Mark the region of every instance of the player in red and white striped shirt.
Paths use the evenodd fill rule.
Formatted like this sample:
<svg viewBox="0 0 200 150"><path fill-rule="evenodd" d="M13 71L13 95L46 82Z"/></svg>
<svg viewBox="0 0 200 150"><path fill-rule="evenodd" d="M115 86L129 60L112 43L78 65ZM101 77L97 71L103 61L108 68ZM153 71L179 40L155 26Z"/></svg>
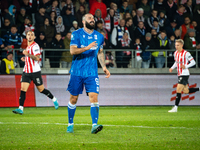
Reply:
<svg viewBox="0 0 200 150"><path fill-rule="evenodd" d="M28 47L23 52L23 54L26 56L21 58L22 61L25 61L25 65L23 71L23 73L21 79L21 91L20 95L19 102L20 105L18 109L13 110L13 113L19 114L23 114L24 102L26 97L26 93L30 84L31 80L32 82L32 79L37 88L39 92L44 94L49 97L53 102L56 110L59 107L57 99L54 97L50 91L44 88L43 82L41 74L41 69L39 65L40 57L41 54L40 51L39 45L34 41L35 37L35 36L34 32L30 30L30 31L27 32L26 36L28 43Z"/></svg>
<svg viewBox="0 0 200 150"><path fill-rule="evenodd" d="M191 93L195 93L193 92L199 91L199 88L188 88L188 81L190 73L188 68L189 68L195 65L196 63L193 58L189 52L183 49L184 41L181 39L177 39L175 45L176 50L174 54L175 63L173 65L169 70L169 72L172 72L173 69L177 68L178 76L178 81L177 90L176 88L177 94L175 104L175 106L170 110L167 112L177 112L178 106L180 102L182 90L185 94Z"/></svg>

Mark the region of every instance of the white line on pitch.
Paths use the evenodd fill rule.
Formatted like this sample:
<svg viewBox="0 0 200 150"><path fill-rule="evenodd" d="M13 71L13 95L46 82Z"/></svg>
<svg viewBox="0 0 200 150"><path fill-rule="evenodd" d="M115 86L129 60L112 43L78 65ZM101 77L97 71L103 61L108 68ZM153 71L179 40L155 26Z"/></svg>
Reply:
<svg viewBox="0 0 200 150"><path fill-rule="evenodd" d="M109 126L118 127L122 127L137 128L162 128L177 129L193 129L195 128L180 127L159 127L143 126L139 126L123 125L102 125L105 126L111 127ZM43 122L39 123L27 122L0 122L0 124L35 124L48 125L52 125L50 124L57 125L66 125L66 126L69 124L65 123L53 123ZM81 125L91 126L91 124L74 124L76 125L83 126Z"/></svg>

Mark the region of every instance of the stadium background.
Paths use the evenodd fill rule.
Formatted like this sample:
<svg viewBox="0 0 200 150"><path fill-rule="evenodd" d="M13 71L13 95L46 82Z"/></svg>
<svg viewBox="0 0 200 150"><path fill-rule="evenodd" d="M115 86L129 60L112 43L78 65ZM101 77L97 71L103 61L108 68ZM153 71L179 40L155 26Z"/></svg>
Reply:
<svg viewBox="0 0 200 150"><path fill-rule="evenodd" d="M101 106L109 106L116 105L114 106L129 105L174 105L174 101L170 101L176 96L175 89L175 85L177 82L177 75L113 75L108 79L105 78L105 75L99 75L100 83L100 87L99 102ZM1 75L0 82L0 93L1 97L0 103L0 107L17 107L19 106L20 82L21 75ZM60 106L67 106L69 99L69 94L66 90L69 80L70 75L42 75L43 81L46 88L47 88L58 98ZM32 82L26 96L28 98L25 102L25 107L38 107L53 106L52 102L44 95L39 93ZM196 100L200 96L200 92L192 94L183 94L182 97L181 105L200 105L200 101ZM80 97L77 106L91 106L85 91ZM189 81L190 85L199 87L200 83L200 75L191 75Z"/></svg>

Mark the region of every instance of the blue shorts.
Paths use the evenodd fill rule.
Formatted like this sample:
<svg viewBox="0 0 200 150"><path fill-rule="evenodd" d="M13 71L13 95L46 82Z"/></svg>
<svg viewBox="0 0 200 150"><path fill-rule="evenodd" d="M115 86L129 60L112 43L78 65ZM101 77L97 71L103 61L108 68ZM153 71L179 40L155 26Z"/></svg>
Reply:
<svg viewBox="0 0 200 150"><path fill-rule="evenodd" d="M67 90L69 91L71 95L78 96L76 95L82 94L84 87L85 85L86 93L88 93L93 92L99 94L99 89L100 91L99 84L99 77L97 76L83 77L71 75L70 78L70 79Z"/></svg>

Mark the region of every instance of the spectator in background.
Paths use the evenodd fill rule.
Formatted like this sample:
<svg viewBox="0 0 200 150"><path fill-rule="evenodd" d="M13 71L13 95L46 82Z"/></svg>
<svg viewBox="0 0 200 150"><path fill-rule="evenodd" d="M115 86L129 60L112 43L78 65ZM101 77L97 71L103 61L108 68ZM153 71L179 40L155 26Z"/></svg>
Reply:
<svg viewBox="0 0 200 150"><path fill-rule="evenodd" d="M55 12L55 16L60 16L61 14L61 12L58 5L58 0L53 0L52 3L52 5L46 9L46 11L49 15L51 12Z"/></svg>
<svg viewBox="0 0 200 150"><path fill-rule="evenodd" d="M60 49L64 49L65 47L63 42L62 37L60 33L56 33L55 38L52 40L51 45L51 49L55 49L54 51L50 51L50 64L51 68L59 68L60 66L60 61L62 53L63 52L58 50Z"/></svg>
<svg viewBox="0 0 200 150"><path fill-rule="evenodd" d="M120 16L120 15L117 4L113 2L111 2L110 5L110 9L113 9L114 11L114 16L115 16L119 19L117 20L121 19Z"/></svg>
<svg viewBox="0 0 200 150"><path fill-rule="evenodd" d="M159 49L161 49L160 51L156 51L151 54L154 56L156 65L156 68L163 68L163 67L165 63L165 59L166 55L165 51L161 51L164 49L169 49L169 43L166 33L166 31L160 31L162 32L158 35L159 45Z"/></svg>
<svg viewBox="0 0 200 150"><path fill-rule="evenodd" d="M148 19L151 13L151 9L149 3L148 5L148 0L142 0L138 7L138 8L142 8L144 11L144 15L143 15L146 20Z"/></svg>
<svg viewBox="0 0 200 150"><path fill-rule="evenodd" d="M161 28L157 19L155 18L153 22L152 28L151 27L150 32L151 30L152 29L155 29L158 34L161 30Z"/></svg>
<svg viewBox="0 0 200 150"><path fill-rule="evenodd" d="M135 51L136 55L136 59L135 57L136 60L133 61L137 64L135 64L135 68L141 68L142 66L142 59L141 55L142 51L142 44L140 38L136 38L135 41L133 48L137 50Z"/></svg>
<svg viewBox="0 0 200 150"><path fill-rule="evenodd" d="M62 37L65 37L66 33L65 27L63 23L63 19L62 16L58 16L56 20L56 26L55 24L56 32L57 33L61 33Z"/></svg>
<svg viewBox="0 0 200 150"><path fill-rule="evenodd" d="M32 5L29 5L29 0L22 0L20 5L21 7L20 12L23 7L25 9L27 16L29 13L29 15L33 13L35 11L32 9L36 9L34 6L33 2Z"/></svg>
<svg viewBox="0 0 200 150"><path fill-rule="evenodd" d="M25 21L23 25L22 25L20 30L21 32L19 33L23 36L22 37L26 39L26 32L30 30L32 30L34 33L35 28L34 27L31 23L31 18L27 16L25 19Z"/></svg>
<svg viewBox="0 0 200 150"><path fill-rule="evenodd" d="M135 38L139 38L141 40L139 41L144 41L145 38L146 30L144 26L144 22L143 21L139 21L138 24L138 25L135 30L134 32Z"/></svg>
<svg viewBox="0 0 200 150"><path fill-rule="evenodd" d="M100 9L96 9L94 17L95 22L99 21L97 20L102 20L102 21L104 25L104 19L102 18L102 14ZM96 28L96 27L95 26L95 28Z"/></svg>
<svg viewBox="0 0 200 150"><path fill-rule="evenodd" d="M125 19L129 18L132 18L131 14L128 12L126 12L123 17L123 19L127 20Z"/></svg>
<svg viewBox="0 0 200 150"><path fill-rule="evenodd" d="M12 5L10 5L8 9L8 13L5 14L4 18L8 18L10 20L10 24L11 26L16 24L16 6Z"/></svg>
<svg viewBox="0 0 200 150"><path fill-rule="evenodd" d="M134 40L134 34L135 26L134 26L132 18L128 18L127 20L126 18L126 26L130 34L131 41L132 40Z"/></svg>
<svg viewBox="0 0 200 150"><path fill-rule="evenodd" d="M194 28L195 30L196 39L199 44L200 42L200 33L197 28L197 22L193 20L191 24Z"/></svg>
<svg viewBox="0 0 200 150"><path fill-rule="evenodd" d="M118 48L119 44L121 44L121 40L123 36L124 33L127 32L129 36L129 32L126 26L125 25L125 20L123 19L121 19L119 25L113 29L111 36L111 43L113 48Z"/></svg>
<svg viewBox="0 0 200 150"><path fill-rule="evenodd" d="M136 15L136 11L134 10L132 10L131 13L132 18L134 18ZM134 25L135 25L135 24L134 23Z"/></svg>
<svg viewBox="0 0 200 150"><path fill-rule="evenodd" d="M13 1L7 0L1 0L1 4L0 7L2 15L5 16L6 13L9 13L9 7L12 5L14 5L16 8L17 15L19 13L20 9L20 4L18 0L11 0Z"/></svg>
<svg viewBox="0 0 200 150"><path fill-rule="evenodd" d="M50 14L50 25L54 27L55 27L56 23L57 16L55 11L52 11Z"/></svg>
<svg viewBox="0 0 200 150"><path fill-rule="evenodd" d="M35 40L36 44L37 42L40 47L40 51L42 54L43 50L44 49L49 49L50 47L50 43L48 43L46 37L45 38L45 33L44 32L40 32L39 35ZM49 51L45 51L45 58L50 58L50 52Z"/></svg>
<svg viewBox="0 0 200 150"><path fill-rule="evenodd" d="M143 22L145 25L146 21L143 15L144 14L144 10L142 8L138 8L140 9L137 9L137 14L133 19L133 21L134 25L138 25L139 22Z"/></svg>
<svg viewBox="0 0 200 150"><path fill-rule="evenodd" d="M154 9L158 11L159 14L160 12L161 11L165 11L165 9L164 0L155 0L154 7Z"/></svg>
<svg viewBox="0 0 200 150"><path fill-rule="evenodd" d="M151 38L155 45L155 49L158 49L159 47L159 45L158 34L155 29L152 29L151 32L152 38ZM156 68L155 61L155 57L152 55L150 64L150 68ZM152 51L152 53L153 53L153 52Z"/></svg>
<svg viewBox="0 0 200 150"><path fill-rule="evenodd" d="M174 32L175 39L180 39L181 35L180 29L176 29Z"/></svg>
<svg viewBox="0 0 200 150"><path fill-rule="evenodd" d="M167 59L167 67L170 68L171 68L171 67L174 63L174 51L169 51ZM176 40L174 35L171 35L169 39L169 49L175 50L175 42Z"/></svg>
<svg viewBox="0 0 200 150"><path fill-rule="evenodd" d="M44 8L46 13L47 13L49 16L51 11L50 10L49 12L45 10L49 10L51 7L51 0L41 0L39 4L39 8ZM37 19L37 16L36 17Z"/></svg>
<svg viewBox="0 0 200 150"><path fill-rule="evenodd" d="M193 18L193 13L192 0L187 0L187 3L185 4L186 14L192 21Z"/></svg>
<svg viewBox="0 0 200 150"><path fill-rule="evenodd" d="M170 24L170 26L166 26L165 29L166 32L169 39L172 35L174 35L175 30L178 29L176 20L172 20Z"/></svg>
<svg viewBox="0 0 200 150"><path fill-rule="evenodd" d="M118 17L116 16L115 15L114 9L109 9L109 12L106 18L104 19L105 25L104 25L106 30L108 31L109 35L111 34L114 28L118 26Z"/></svg>
<svg viewBox="0 0 200 150"><path fill-rule="evenodd" d="M5 50L9 50L14 48L18 48L16 49L20 48L22 41L22 39L20 33L18 33L18 30L16 25L12 25L14 26L11 26L11 31L4 35L3 37L5 41L4 43L5 45ZM17 51L15 51L15 61L17 64L18 54L17 56ZM5 54L1 54L4 56L6 56L6 53L3 53Z"/></svg>
<svg viewBox="0 0 200 150"><path fill-rule="evenodd" d="M85 8L85 7L86 6L82 5L78 8L80 9L76 12L75 17L78 23L78 25L81 29L83 27L82 18L86 13Z"/></svg>
<svg viewBox="0 0 200 150"><path fill-rule="evenodd" d="M148 68L150 67L151 57L151 52L145 51L147 50L151 50L156 48L154 41L152 38L152 37L151 33L147 32L145 36L145 39L142 44L143 46L142 45L142 56L146 56L144 57L146 58L142 57L143 61L142 59L142 68ZM143 55L145 53L147 54Z"/></svg>
<svg viewBox="0 0 200 150"><path fill-rule="evenodd" d="M40 32L44 32L48 43L52 43L51 42L55 34L55 28L49 24L49 18L45 18L44 21L44 25L40 27Z"/></svg>
<svg viewBox="0 0 200 150"><path fill-rule="evenodd" d="M131 40L128 33L126 32L124 32L123 36L120 42L119 48L122 49L126 49L126 51L119 51L117 55L116 56L116 60L117 68L122 68L120 67L127 68L128 68L128 65L130 61L131 57L131 51L128 51L128 49L132 49L133 47L132 42L131 44Z"/></svg>
<svg viewBox="0 0 200 150"><path fill-rule="evenodd" d="M105 33L106 39L108 39L108 34L106 29L104 29L103 24L104 23L100 20L96 22L97 28L96 30L100 33L103 32Z"/></svg>
<svg viewBox="0 0 200 150"><path fill-rule="evenodd" d="M35 16L38 16L36 17L35 18L36 22L35 27L37 31L36 30L37 33L40 32L40 27L43 26L44 26L44 22L45 18L49 18L49 15L45 12L45 8L41 8L43 7L39 8L38 14L37 12Z"/></svg>
<svg viewBox="0 0 200 150"><path fill-rule="evenodd" d="M180 29L181 35L181 39L184 39L185 34L186 34L188 29L190 28L194 29L195 28L191 25L191 21L189 17L185 17L184 22L185 23L181 25L179 29Z"/></svg>
<svg viewBox="0 0 200 150"><path fill-rule="evenodd" d="M177 22L177 26L180 27L183 23L184 25L184 20L185 6L184 5L180 5L177 10L175 14L174 13L174 18Z"/></svg>
<svg viewBox="0 0 200 150"><path fill-rule="evenodd" d="M106 51L105 54L105 63L107 68L113 68L114 66L114 58L112 54L111 55L111 51Z"/></svg>
<svg viewBox="0 0 200 150"><path fill-rule="evenodd" d="M14 74L15 72L15 68L13 60L13 53L12 52L8 52L7 55L7 57L3 59L2 59L1 63L0 74Z"/></svg>
<svg viewBox="0 0 200 150"><path fill-rule="evenodd" d="M66 4L66 0L61 0L59 4L59 8L61 12L61 15L63 15L63 14L62 11L63 13L63 8L64 8Z"/></svg>
<svg viewBox="0 0 200 150"><path fill-rule="evenodd" d="M194 10L193 19L194 20L196 21L198 26L197 25L196 30L198 30L200 33L200 18L199 20L200 16L200 5L196 5Z"/></svg>
<svg viewBox="0 0 200 150"><path fill-rule="evenodd" d="M67 33L69 30L73 25L74 24L72 24L74 20L75 22L75 18L73 14L72 16L72 12L71 9L66 9L66 11L65 15L61 16L63 17L63 22L65 26Z"/></svg>
<svg viewBox="0 0 200 150"><path fill-rule="evenodd" d="M81 27L78 26L78 22L77 21L73 21L72 25L73 24L74 25L70 28L69 32L73 33L72 32L79 29Z"/></svg>
<svg viewBox="0 0 200 150"><path fill-rule="evenodd" d="M177 4L173 1L175 0L168 0L165 2L165 6L166 14L167 18L171 21L170 22L174 20L174 13L175 15L177 8Z"/></svg>
<svg viewBox="0 0 200 150"><path fill-rule="evenodd" d="M90 12L89 11L89 6L87 2L85 1L87 0L77 0L75 4L76 10L76 12L78 12L80 8L80 6L84 6L85 12L86 13Z"/></svg>
<svg viewBox="0 0 200 150"><path fill-rule="evenodd" d="M150 29L152 28L154 19L158 19L156 20L160 19L157 17L158 13L158 11L154 9L151 11L151 14L149 18L147 20L147 26L148 30L152 30Z"/></svg>
<svg viewBox="0 0 200 150"><path fill-rule="evenodd" d="M165 11L160 11L158 18L159 26L160 26L160 30L164 30L165 26L169 26L170 24L170 22L165 14Z"/></svg>
<svg viewBox="0 0 200 150"><path fill-rule="evenodd" d="M25 18L29 15L26 15L26 10L23 6L20 10L20 14L17 16L16 23L18 27L19 30L23 24L24 26ZM20 32L24 32L22 31L20 30Z"/></svg>
<svg viewBox="0 0 200 150"><path fill-rule="evenodd" d="M4 48L4 44L3 43L2 38L0 38L0 56L3 56L2 55L2 49ZM1 57L0 58L1 60Z"/></svg>
<svg viewBox="0 0 200 150"><path fill-rule="evenodd" d="M64 42L63 40L64 44L64 48L68 50L66 51L64 51L62 52L61 61L62 68L71 68L72 60L73 56L71 55L69 50L70 48L71 37L71 33L69 32L68 32L65 37Z"/></svg>
<svg viewBox="0 0 200 150"><path fill-rule="evenodd" d="M3 39L3 36L9 32L11 28L10 21L9 19L5 18L4 21L4 25L3 23L1 30L0 28L1 32L1 36ZM4 41L6 40L2 39L4 43Z"/></svg>
<svg viewBox="0 0 200 150"><path fill-rule="evenodd" d="M125 13L129 12L130 14L130 11L128 7L128 3L127 0L124 0L122 3L122 5L119 12L123 15L125 15Z"/></svg>
<svg viewBox="0 0 200 150"><path fill-rule="evenodd" d="M190 27L187 31L187 34L185 35L184 42L184 49L188 49L188 50L195 59L196 57L195 49L196 51L196 49L200 49L200 43L197 42L195 35L195 30L191 28Z"/></svg>
<svg viewBox="0 0 200 150"><path fill-rule="evenodd" d="M108 49L111 48L111 45L109 41L106 37L106 33L104 31L100 31L100 33L104 36L104 40L103 47L104 49Z"/></svg>
<svg viewBox="0 0 200 150"><path fill-rule="evenodd" d="M75 9L72 1L70 0L66 0L66 3L62 10L61 14L64 15L65 14L67 9L69 9L70 10L72 15L75 15Z"/></svg>
<svg viewBox="0 0 200 150"><path fill-rule="evenodd" d="M90 14L95 15L96 10L99 9L101 10L102 16L100 16L104 19L107 15L107 9L106 5L101 1L103 0L95 0L97 1L92 3L94 4L90 5L90 9L89 13L92 13Z"/></svg>

